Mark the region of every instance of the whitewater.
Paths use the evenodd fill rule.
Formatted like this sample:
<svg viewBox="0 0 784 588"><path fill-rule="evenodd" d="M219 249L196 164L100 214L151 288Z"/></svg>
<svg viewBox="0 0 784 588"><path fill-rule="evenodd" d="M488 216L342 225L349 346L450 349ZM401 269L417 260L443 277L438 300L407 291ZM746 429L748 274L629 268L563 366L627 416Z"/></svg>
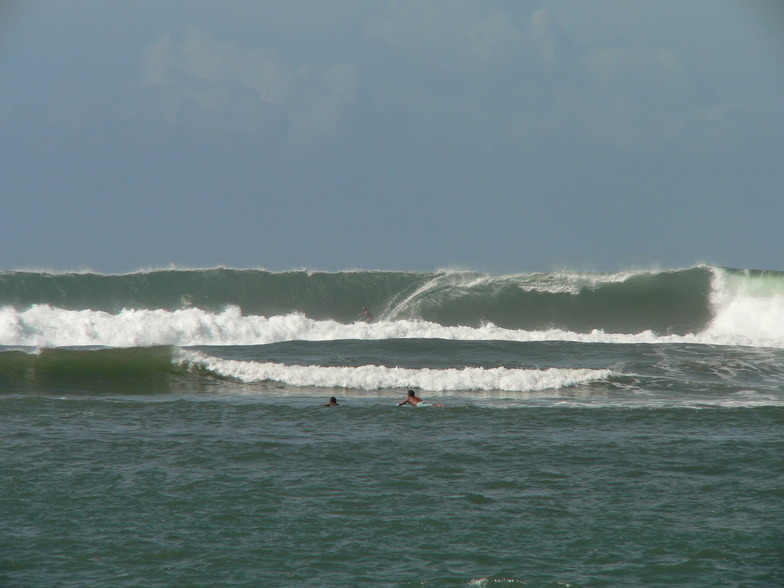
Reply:
<svg viewBox="0 0 784 588"><path fill-rule="evenodd" d="M766 349L784 348L784 279L781 274L700 266L681 270L588 274L529 274L496 276L465 272L408 273L396 272L268 272L261 270L166 270L120 275L7 272L0 278L0 361L19 373L65 370L76 364L89 373L100 360L123 373L137 369L140 354L149 366L163 351L171 370L205 374L253 386L277 384L302 389L338 390L345 395L412 387L434 393L514 397L534 393L576 393L596 385L620 389L641 376L637 362L646 346L674 351L701 346L706 367L714 364L720 348L760 350L746 362L761 361ZM516 361L521 350L530 353L531 346L578 344L583 350L604 349L603 358L583 366L551 356L544 362ZM372 323L358 320L358 310L367 303L377 313ZM374 342L395 343L370 355L364 353ZM279 358L275 351L282 344L300 342ZM766 384L762 393L768 402L779 403ZM742 388L720 402L737 404ZM760 402L760 396L745 394L748 406ZM427 354L427 361L418 361L408 349ZM482 343L509 344L505 349L482 347ZM467 345L459 358L454 355L457 342ZM737 372L753 378L756 370L744 367ZM684 403L717 401L702 398ZM100 351L121 350L110 356ZM359 343L349 349L342 342Z"/></svg>
<svg viewBox="0 0 784 588"><path fill-rule="evenodd" d="M0 526L0 586L230 585L235 586L782 586L784 439L784 272L699 266L683 269L595 273L564 272L494 275L471 272L302 271L274 272L258 269L169 269L117 274L0 271ZM430 406L414 409L397 407L411 389ZM374 315L370 323L362 320L363 305Z"/></svg>
<svg viewBox="0 0 784 588"><path fill-rule="evenodd" d="M452 340L571 341L626 344L641 343L690 343L784 348L784 275L768 273L753 274L716 268L694 268L691 272L710 272L711 279L705 302L709 319L691 332L676 334L670 332L679 325L666 325L657 332L651 328L629 333L613 332L599 326L584 333L562 328L525 329L502 327L484 318L477 321L475 307L485 301L489 307L497 305L494 296L514 288L520 293L553 298L551 306L562 306L548 312L551 323L573 321L574 310L557 298L565 296L577 300L583 291L597 292L603 286L628 283L641 274L626 273L601 276L537 276L536 282L529 276L476 276L472 274L439 274L418 285L413 293L388 292L385 307L371 324L328 318L310 318L304 309L270 316L249 314L231 301L221 308L205 309L192 306L191 295L178 295L181 308L120 308L114 312L90 308L75 309L59 307L52 303L8 304L0 307L0 344L8 346L52 347L63 346L101 346L128 347L158 345L247 345L299 340L321 341L351 339L435 338ZM463 317L450 315L446 325L426 318L437 304L444 307L464 305ZM673 306L683 302L657 284L650 284L650 292L629 289L629 298L671 297ZM48 276L52 282L82 278L86 281L100 279L96 276ZM340 293L319 291L326 299L320 305L325 308ZM128 295L118 295L113 306L119 306ZM511 305L504 309L507 315L520 309ZM0 301L14 297L0 290ZM628 322L644 322L645 317L635 317ZM6 276L6 283L12 282L13 276ZM126 278L105 276L106 280ZM148 273L137 276L149 280ZM647 272L641 275L648 278L654 274ZM225 270L203 270L207 273Z"/></svg>

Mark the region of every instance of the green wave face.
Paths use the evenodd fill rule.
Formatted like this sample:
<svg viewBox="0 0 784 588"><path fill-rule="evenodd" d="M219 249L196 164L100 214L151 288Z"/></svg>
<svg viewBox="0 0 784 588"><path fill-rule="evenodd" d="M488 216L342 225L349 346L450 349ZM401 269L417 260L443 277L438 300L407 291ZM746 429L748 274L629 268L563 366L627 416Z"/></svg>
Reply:
<svg viewBox="0 0 784 588"><path fill-rule="evenodd" d="M7 272L0 274L0 305L22 309L36 304L71 310L89 310L117 313L126 308L175 310L191 306L215 313L228 306L238 307L243 315L274 316L298 313L313 319L349 323L357 320L362 306L368 306L377 320L423 320L447 326L479 326L491 323L503 328L532 330L554 328L584 333L596 329L618 333L636 333L644 331L679 334L698 331L712 319L712 289L717 273L749 279L758 278L709 267L696 267L683 270L605 274L536 274L490 275L468 272L445 272L425 273L358 271L329 273L298 271L276 273L259 270L210 269L204 270L164 270L120 275ZM758 279L780 281L781 277L767 273Z"/></svg>

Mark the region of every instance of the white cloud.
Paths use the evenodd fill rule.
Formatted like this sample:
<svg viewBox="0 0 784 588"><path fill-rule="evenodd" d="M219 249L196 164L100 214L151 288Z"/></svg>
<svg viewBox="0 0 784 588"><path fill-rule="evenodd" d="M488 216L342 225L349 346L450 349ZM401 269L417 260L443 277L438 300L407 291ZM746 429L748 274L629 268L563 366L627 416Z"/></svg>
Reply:
<svg viewBox="0 0 784 588"><path fill-rule="evenodd" d="M705 114L727 113L727 104L718 106L706 85L674 48L667 45L637 44L618 36L612 42L575 44L559 25L558 15L545 6L534 10L527 21L526 42L534 48L540 69L534 79L521 81L515 92L521 99L508 114L508 130L517 145L525 151L547 143L568 141L574 144L604 146L642 152L652 149L667 149L674 144L689 145L698 150L717 135L708 128L727 124L725 116Z"/></svg>
<svg viewBox="0 0 784 588"><path fill-rule="evenodd" d="M396 49L422 68L454 71L467 68L476 69L509 57L518 51L524 35L513 16L488 4L461 1L443 2L409 1L391 3L391 10L369 20L365 28L366 37L373 41L379 41Z"/></svg>
<svg viewBox="0 0 784 588"><path fill-rule="evenodd" d="M556 41L552 31L552 20L549 11L545 8L541 8L534 11L531 16L528 25L528 34L531 41L537 49L540 57L543 62L548 65L555 65L557 57Z"/></svg>
<svg viewBox="0 0 784 588"><path fill-rule="evenodd" d="M727 113L739 107L729 99L712 95L706 81L712 79L677 35L651 33L646 19L656 12L651 6L638 10L622 2L598 3L589 7L553 1L506 4L457 0L446 2L405 1L372 4L372 9L349 8L351 26L336 18L327 26L307 11L280 5L291 39L282 44L259 46L219 40L195 28L180 37L165 35L144 49L142 82L154 111L170 125L205 123L213 129L276 134L275 140L295 145L310 144L341 131L352 108L373 108L387 120L394 115L413 122L418 129L480 137L503 148L509 137L520 149L536 149L543 144L602 145L629 150L667 149L687 133L694 144L698 137L731 137L730 131L715 133L714 129L735 123ZM363 84L357 67L347 60L363 63ZM360 88L370 99L359 105ZM597 27L602 34L586 34Z"/></svg>
<svg viewBox="0 0 784 588"><path fill-rule="evenodd" d="M233 42L223 43L196 29L189 29L181 41L166 34L143 51L142 85L149 91L155 94L160 110L168 124L182 123L181 110L186 103L225 119L232 117L238 101L243 101L245 121L234 127L254 131L270 117L289 121L290 131L289 139L299 142L310 142L335 131L346 109L356 100L359 86L357 68L351 64L337 63L324 65L311 63L291 64L275 50L244 48ZM255 108L248 108L249 95L255 103Z"/></svg>
<svg viewBox="0 0 784 588"><path fill-rule="evenodd" d="M235 83L256 93L261 101L268 104L280 105L285 103L297 76L287 68L279 54L274 51L243 49L234 43L221 44L199 30L190 28L181 42L175 42L169 35L165 35L155 43L145 49L143 58L144 66L144 83L150 87L173 82L173 75L180 74L214 84L224 84Z"/></svg>
<svg viewBox="0 0 784 588"><path fill-rule="evenodd" d="M618 46L600 47L589 50L582 58L582 69L594 86L616 94L637 94L641 97L650 96L659 98L672 96L680 100L692 94L696 87L695 79L672 51L664 49L651 50L627 45Z"/></svg>

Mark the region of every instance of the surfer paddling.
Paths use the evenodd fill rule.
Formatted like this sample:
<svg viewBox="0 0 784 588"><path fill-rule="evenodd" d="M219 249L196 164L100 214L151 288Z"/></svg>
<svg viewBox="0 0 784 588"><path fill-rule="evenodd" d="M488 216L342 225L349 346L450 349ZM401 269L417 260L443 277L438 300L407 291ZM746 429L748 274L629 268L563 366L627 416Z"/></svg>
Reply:
<svg viewBox="0 0 784 588"><path fill-rule="evenodd" d="M331 398L330 396L328 403L327 403L321 406L328 407L339 406L338 401L337 403L336 397L332 396Z"/></svg>
<svg viewBox="0 0 784 588"><path fill-rule="evenodd" d="M403 406L407 404L414 407L421 406L419 407L434 406L443 406L443 404L431 404L426 402L419 398L413 390L408 390L408 395L406 399L398 404L398 406Z"/></svg>

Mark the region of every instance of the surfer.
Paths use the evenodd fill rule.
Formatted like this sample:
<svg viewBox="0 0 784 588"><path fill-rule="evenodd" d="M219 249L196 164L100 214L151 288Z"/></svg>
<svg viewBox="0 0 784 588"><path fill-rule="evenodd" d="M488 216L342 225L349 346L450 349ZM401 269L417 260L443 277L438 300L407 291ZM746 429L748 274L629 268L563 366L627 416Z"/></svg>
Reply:
<svg viewBox="0 0 784 588"><path fill-rule="evenodd" d="M337 403L336 397L332 396L331 398L330 396L328 403L321 406L327 407L338 406L339 406L338 401Z"/></svg>
<svg viewBox="0 0 784 588"><path fill-rule="evenodd" d="M362 311L360 314L360 319L368 323L372 321L373 320L373 316L370 312L367 306L362 306Z"/></svg>
<svg viewBox="0 0 784 588"><path fill-rule="evenodd" d="M398 406L403 406L408 404L414 407L419 406L443 406L442 404L438 404L432 405L426 402L419 398L413 390L408 390L408 395L406 399L398 404Z"/></svg>

